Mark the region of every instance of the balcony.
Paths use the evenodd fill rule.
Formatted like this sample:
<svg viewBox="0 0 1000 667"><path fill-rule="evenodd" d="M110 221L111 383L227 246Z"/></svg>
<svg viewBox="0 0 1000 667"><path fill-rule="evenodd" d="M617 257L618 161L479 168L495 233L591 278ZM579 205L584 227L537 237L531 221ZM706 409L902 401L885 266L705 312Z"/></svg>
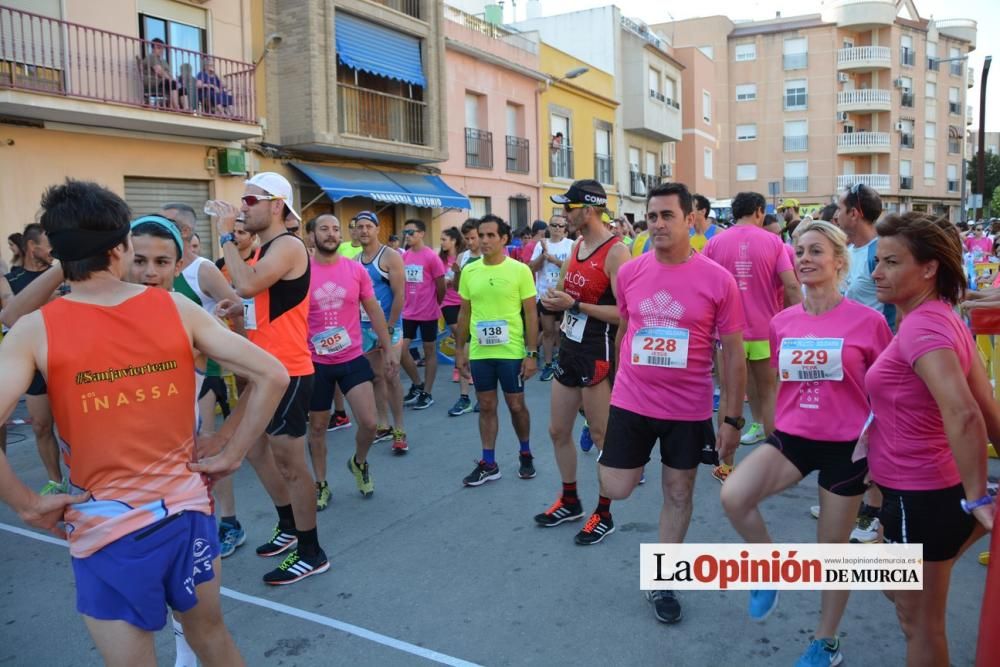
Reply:
<svg viewBox="0 0 1000 667"><path fill-rule="evenodd" d="M891 149L890 134L886 132L854 132L837 135L837 153L842 155L857 154L873 154L890 153Z"/></svg>
<svg viewBox="0 0 1000 667"><path fill-rule="evenodd" d="M838 49L837 62L838 70L845 71L855 71L859 72L891 68L891 48L884 46L864 46Z"/></svg>
<svg viewBox="0 0 1000 667"><path fill-rule="evenodd" d="M845 190L859 183L871 188L881 193L888 192L890 185L890 174L854 174L852 175L841 175L837 177L837 186L838 190Z"/></svg>
<svg viewBox="0 0 1000 667"><path fill-rule="evenodd" d="M900 183L899 188L902 190L913 190L913 176L900 176Z"/></svg>
<svg viewBox="0 0 1000 667"><path fill-rule="evenodd" d="M947 180L947 192L957 192L959 188L959 180Z"/></svg>
<svg viewBox="0 0 1000 667"><path fill-rule="evenodd" d="M425 125L427 114L427 106L424 102L341 83L337 87L339 132L343 134L422 146L427 145Z"/></svg>
<svg viewBox="0 0 1000 667"><path fill-rule="evenodd" d="M973 109L972 105L967 105L966 112L966 125L973 125Z"/></svg>
<svg viewBox="0 0 1000 667"><path fill-rule="evenodd" d="M630 171L630 195L637 197L646 197L648 190L648 179L646 175L635 171Z"/></svg>
<svg viewBox="0 0 1000 667"><path fill-rule="evenodd" d="M949 102L949 114L960 115L961 113L961 106L959 102Z"/></svg>
<svg viewBox="0 0 1000 667"><path fill-rule="evenodd" d="M527 174L530 170L530 161L529 157L530 143L528 139L508 135L506 138L506 171L510 173L518 173Z"/></svg>
<svg viewBox="0 0 1000 667"><path fill-rule="evenodd" d="M808 177L784 177L784 193L803 193L808 191Z"/></svg>
<svg viewBox="0 0 1000 667"><path fill-rule="evenodd" d="M493 152L492 133L490 132L467 127L465 130L465 153L466 157L465 161L466 167L484 169L492 169L493 165Z"/></svg>
<svg viewBox="0 0 1000 667"><path fill-rule="evenodd" d="M636 48L625 48L622 52L621 74L622 82L622 92L621 106L623 129L658 143L681 140L683 135L679 103L670 97L679 95L679 87L675 85L660 86L652 87L649 81L649 50L640 47L638 41L626 34L626 44L632 44ZM671 80L680 82L680 72L666 66L666 75Z"/></svg>
<svg viewBox="0 0 1000 667"><path fill-rule="evenodd" d="M796 53L792 54L783 54L783 70L791 70L806 69L808 65L808 53Z"/></svg>
<svg viewBox="0 0 1000 667"><path fill-rule="evenodd" d="M371 0L377 3L395 10L417 19L422 19L420 10L421 0Z"/></svg>
<svg viewBox="0 0 1000 667"><path fill-rule="evenodd" d="M573 148L570 146L550 146L550 176L553 178L572 179L574 177L573 154Z"/></svg>
<svg viewBox="0 0 1000 667"><path fill-rule="evenodd" d="M971 50L976 48L977 30L977 21L969 19L946 19L935 21L935 26L939 32L947 36L969 41Z"/></svg>
<svg viewBox="0 0 1000 667"><path fill-rule="evenodd" d="M601 183L610 185L613 181L613 162L610 155L599 154L595 154L594 159L594 171L596 180Z"/></svg>
<svg viewBox="0 0 1000 667"><path fill-rule="evenodd" d="M783 136L783 148L784 152L791 152L808 151L808 135L799 135L797 136Z"/></svg>
<svg viewBox="0 0 1000 667"><path fill-rule="evenodd" d="M903 92L901 95L901 107L914 108L914 97L912 92Z"/></svg>
<svg viewBox="0 0 1000 667"><path fill-rule="evenodd" d="M0 115L145 132L232 141L263 136L256 117L254 69L252 64L165 45L161 56L169 70L161 75L145 62L153 44L140 39L0 6Z"/></svg>
<svg viewBox="0 0 1000 667"><path fill-rule="evenodd" d="M960 154L961 150L961 143L960 139L954 138L949 138L948 147L948 154Z"/></svg>
<svg viewBox="0 0 1000 667"><path fill-rule="evenodd" d="M907 148L912 149L915 145L915 141L913 133L900 133L900 144L901 148Z"/></svg>
<svg viewBox="0 0 1000 667"><path fill-rule="evenodd" d="M961 77L962 73L962 62L951 62L949 67L949 71L951 75Z"/></svg>
<svg viewBox="0 0 1000 667"><path fill-rule="evenodd" d="M916 55L913 49L905 47L901 47L900 54L900 64L906 66L914 67L916 60Z"/></svg>
<svg viewBox="0 0 1000 667"><path fill-rule="evenodd" d="M842 28L850 27L860 31L893 24L897 12L896 3L892 0L836 0L823 10L822 17L825 22L835 23Z"/></svg>
<svg viewBox="0 0 1000 667"><path fill-rule="evenodd" d="M971 66L967 68L967 88L973 88L975 85L975 72Z"/></svg>
<svg viewBox="0 0 1000 667"><path fill-rule="evenodd" d="M873 89L865 90L841 91L837 93L837 111L846 112L872 112L891 111L891 94L889 90Z"/></svg>

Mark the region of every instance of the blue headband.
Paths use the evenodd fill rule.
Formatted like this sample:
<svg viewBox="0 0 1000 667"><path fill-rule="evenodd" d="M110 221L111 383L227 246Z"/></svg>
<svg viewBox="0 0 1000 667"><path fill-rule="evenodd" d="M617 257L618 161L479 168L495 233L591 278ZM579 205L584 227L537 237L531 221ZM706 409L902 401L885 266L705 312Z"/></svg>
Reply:
<svg viewBox="0 0 1000 667"><path fill-rule="evenodd" d="M163 228L170 233L177 246L179 254L183 256L183 242L179 231L176 225L167 218L157 215L148 215L137 219L131 222L130 228L133 230L138 226L142 224L149 223L157 225Z"/></svg>

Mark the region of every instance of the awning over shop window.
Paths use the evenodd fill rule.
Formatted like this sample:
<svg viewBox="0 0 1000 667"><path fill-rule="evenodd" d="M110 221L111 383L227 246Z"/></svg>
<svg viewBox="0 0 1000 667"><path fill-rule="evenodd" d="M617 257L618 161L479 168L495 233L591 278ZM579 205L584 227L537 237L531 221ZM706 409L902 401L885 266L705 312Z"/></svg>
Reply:
<svg viewBox="0 0 1000 667"><path fill-rule="evenodd" d="M471 205L467 197L449 187L440 177L432 175L317 165L293 162L292 165L325 191L333 202L352 197L362 197L386 204L398 204L429 208L437 207L444 208L470 209Z"/></svg>
<svg viewBox="0 0 1000 667"><path fill-rule="evenodd" d="M422 66L420 41L416 38L337 10L335 19L336 31L336 49L338 57L348 67L423 87L427 85Z"/></svg>

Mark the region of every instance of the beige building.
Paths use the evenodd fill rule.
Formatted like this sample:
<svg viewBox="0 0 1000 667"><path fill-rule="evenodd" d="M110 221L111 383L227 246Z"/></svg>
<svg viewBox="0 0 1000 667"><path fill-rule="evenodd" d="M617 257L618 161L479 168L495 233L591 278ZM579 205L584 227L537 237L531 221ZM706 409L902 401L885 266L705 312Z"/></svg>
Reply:
<svg viewBox="0 0 1000 667"><path fill-rule="evenodd" d="M976 43L976 22L968 19L933 20L921 18L911 0L833 0L822 14L737 23L721 16L695 19L654 26L672 38L675 48L691 47L699 50L715 64L714 85L687 92L692 111L685 115L684 142L703 142L695 147L681 146L681 154L700 153L701 164L680 164L679 180L714 181L717 198L730 197L740 190L756 190L774 200L794 196L809 210L823 206L848 186L861 182L881 192L889 210L927 210L959 217L964 137L972 115L965 96L974 79L964 60Z"/></svg>

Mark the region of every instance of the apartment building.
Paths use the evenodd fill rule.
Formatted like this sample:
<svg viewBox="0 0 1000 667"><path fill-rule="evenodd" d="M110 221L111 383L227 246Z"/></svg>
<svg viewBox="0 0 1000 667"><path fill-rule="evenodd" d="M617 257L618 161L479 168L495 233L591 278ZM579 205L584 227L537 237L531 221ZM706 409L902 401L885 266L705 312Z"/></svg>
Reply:
<svg viewBox="0 0 1000 667"><path fill-rule="evenodd" d="M536 33L521 34L510 31L498 24L445 5L446 93L448 124L449 159L440 166L445 181L469 198L472 217L493 213L509 221L513 228L529 225L547 208L540 200L540 153L545 142L539 142L538 100L540 91L549 79L539 71L539 45ZM441 214L441 227L460 226L471 212L453 209Z"/></svg>
<svg viewBox="0 0 1000 667"><path fill-rule="evenodd" d="M889 210L922 210L959 216L964 136L972 116L965 95L974 80L964 60L976 44L976 22L968 19L932 20L922 18L911 0L834 0L821 14L736 23L724 17L708 17L653 26L672 37L675 48L697 47L716 64L716 85L700 92L702 109L693 90L694 117L713 118L709 134L718 139L719 151L712 167L718 196L731 196L740 190L756 190L776 199L789 196L799 199L807 212L822 207L845 188L859 182L879 190Z"/></svg>
<svg viewBox="0 0 1000 667"><path fill-rule="evenodd" d="M210 0L197 4L167 0L109 0L100 3L64 2L57 0L4 0L0 10L0 200L4 205L0 234L4 237L36 219L40 197L45 188L69 177L96 180L124 197L136 215L156 211L163 202L183 200L199 211L198 225L204 253L214 248L207 218L201 212L205 199L218 197L236 201L242 192L246 163L243 142L260 140L258 76L253 63L262 46L253 36L241 0ZM155 39L159 40L166 79L155 79L149 65ZM197 81L217 83L216 93L198 87Z"/></svg>
<svg viewBox="0 0 1000 667"><path fill-rule="evenodd" d="M257 151L273 159L263 163L285 172L298 186L305 218L331 211L345 222L361 210L375 210L381 221L380 234L385 241L391 233L400 231L406 219L421 218L436 235L442 210L468 210L470 200L444 183L437 165L448 159L448 119L446 101L443 3L435 0L287 0L263 0L263 33L281 35L282 44L266 59L266 120L264 141Z"/></svg>
<svg viewBox="0 0 1000 667"><path fill-rule="evenodd" d="M613 98L619 102L612 125L595 124L593 166L577 178L595 178L622 195L617 212L632 219L645 217L646 193L650 187L673 176L676 157L675 146L681 137L682 76L683 66L675 57L669 39L639 20L624 16L616 6L610 6L545 17L535 17L513 24L517 29L538 31L543 42L577 58L587 66L610 74L613 78Z"/></svg>
<svg viewBox="0 0 1000 667"><path fill-rule="evenodd" d="M984 149L987 153L1000 154L1000 132L987 132L984 132ZM978 139L979 133L975 130L971 130L968 135L968 154L970 158L978 153ZM970 180L975 176L970 175Z"/></svg>

